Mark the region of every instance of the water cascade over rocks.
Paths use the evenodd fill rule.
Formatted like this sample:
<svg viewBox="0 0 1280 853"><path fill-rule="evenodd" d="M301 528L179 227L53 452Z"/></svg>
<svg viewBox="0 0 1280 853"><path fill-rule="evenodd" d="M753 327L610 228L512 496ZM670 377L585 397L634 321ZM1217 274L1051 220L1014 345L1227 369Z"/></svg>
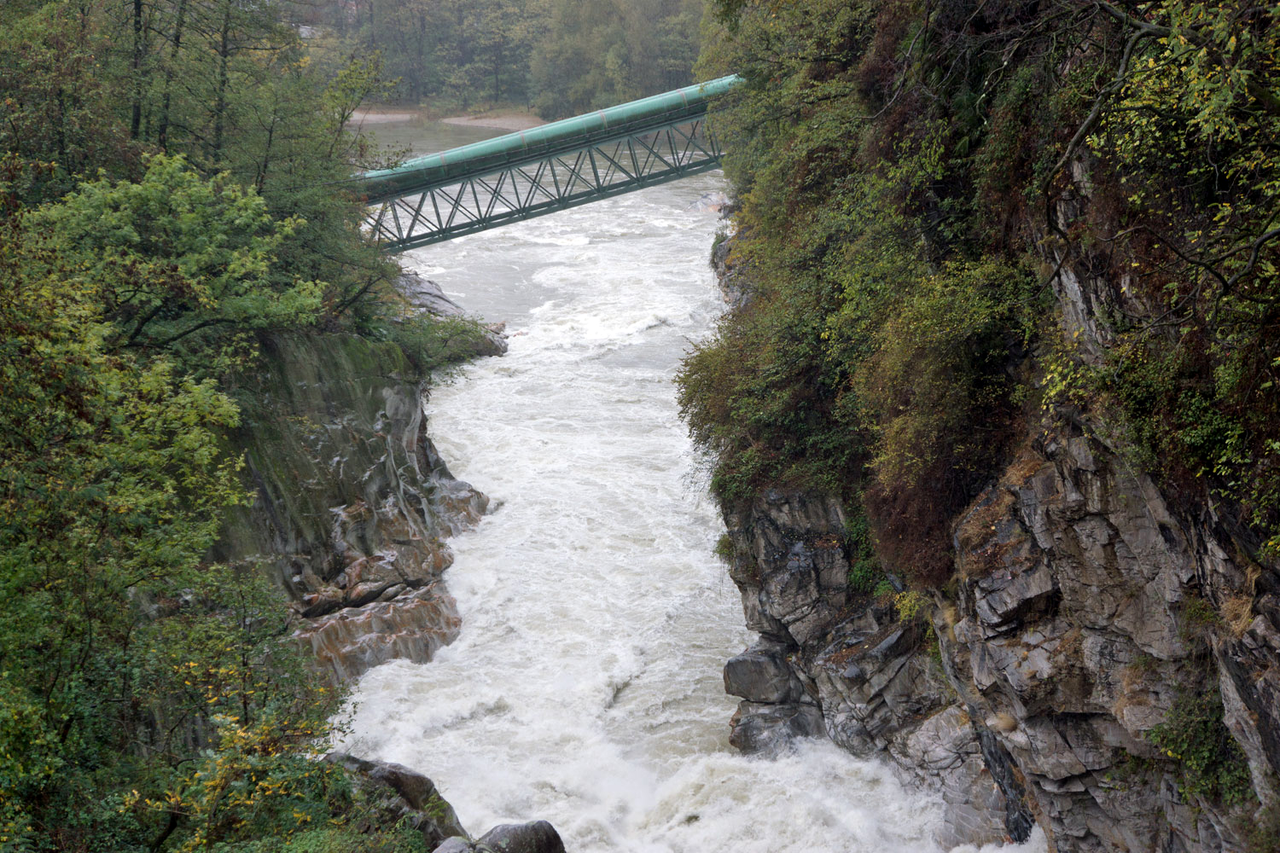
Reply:
<svg viewBox="0 0 1280 853"><path fill-rule="evenodd" d="M495 508L475 529L449 540L457 558L444 577L461 615L461 635L426 665L394 660L364 674L354 695L353 728L342 748L358 755L402 764L428 775L472 830L544 818L556 827L570 852L774 853L824 851L883 853L932 851L942 811L936 800L903 789L885 765L853 758L819 737L771 760L743 757L727 742L735 701L724 693L721 666L754 639L744 628L740 596L711 549L723 530L675 406L672 379L688 343L706 335L723 306L705 261L720 219L694 203L721 186L715 177L702 177L417 251L405 259L452 298L491 321L506 320L510 351L467 367L456 382L432 390L429 430L452 471L490 497ZM1043 850L1036 840L1017 850Z"/></svg>

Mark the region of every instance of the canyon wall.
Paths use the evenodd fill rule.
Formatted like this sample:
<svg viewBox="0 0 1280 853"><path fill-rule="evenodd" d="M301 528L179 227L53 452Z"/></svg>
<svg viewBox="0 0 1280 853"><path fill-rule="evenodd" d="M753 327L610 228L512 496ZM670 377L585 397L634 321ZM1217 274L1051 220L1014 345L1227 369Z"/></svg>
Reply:
<svg viewBox="0 0 1280 853"><path fill-rule="evenodd" d="M352 678L388 659L403 658L424 663L456 636L460 625L454 602L440 578L453 559L445 539L475 524L488 508L488 498L452 476L429 439L423 404L428 385L398 346L348 335L319 334L266 337L258 370L239 391L244 414L233 448L245 458L244 477L254 492L253 504L230 514L214 559L258 563L274 574L299 619L296 638L311 649L336 682ZM474 355L498 355L502 341L492 336Z"/></svg>
<svg viewBox="0 0 1280 853"><path fill-rule="evenodd" d="M1129 457L1127 447L1102 424L1060 408L1031 421L1007 469L968 506L954 526L954 576L935 592L856 594L850 584L844 510L830 495L767 489L746 507L727 513L731 576L741 591L746 622L762 639L725 666L726 690L743 699L733 721L733 742L747 752L775 752L797 737L824 734L855 755L887 758L910 780L938 791L947 806L942 845L1024 839L1039 824L1055 852L1274 850L1280 742L1280 577L1250 560L1243 533L1226 509L1185 507L1168 497ZM1098 352L1107 346L1106 311L1125 295L1106 278L1086 274L1087 264L1066 264L1054 283L1065 333ZM750 280L722 248L714 258L730 302L741 303Z"/></svg>

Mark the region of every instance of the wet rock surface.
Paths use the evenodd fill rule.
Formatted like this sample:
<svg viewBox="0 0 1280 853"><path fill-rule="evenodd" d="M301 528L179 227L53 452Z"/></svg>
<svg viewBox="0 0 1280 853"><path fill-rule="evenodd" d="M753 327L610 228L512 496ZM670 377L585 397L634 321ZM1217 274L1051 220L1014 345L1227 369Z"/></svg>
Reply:
<svg viewBox="0 0 1280 853"><path fill-rule="evenodd" d="M350 773L357 785L366 787L366 794L374 804L373 819L382 827L404 824L420 833L427 849L432 849L450 837L466 834L450 804L445 801L429 778L399 764L367 760L341 753L330 753L324 760L342 767Z"/></svg>
<svg viewBox="0 0 1280 853"><path fill-rule="evenodd" d="M474 525L488 508L488 498L452 476L427 436L422 383L398 347L344 335L270 337L262 343L261 367L241 396L247 399L238 441L246 462L246 478L256 494L253 506L230 515L213 558L272 566L300 618L296 639L313 650L336 680L351 678L386 660L402 657L422 663L456 637L459 625L455 604L440 578L453 559L444 539Z"/></svg>
<svg viewBox="0 0 1280 853"><path fill-rule="evenodd" d="M437 848L432 853L565 853L565 848L561 838L552 825L544 820L520 824L511 824L495 826L474 842L461 837L449 838Z"/></svg>
<svg viewBox="0 0 1280 853"><path fill-rule="evenodd" d="M1000 481L978 497L956 525L957 578L950 597L941 593L912 620L900 620L893 598L854 597L846 587L847 560L835 535L843 523L838 505L822 496L770 492L728 521L735 554L730 572L743 594L746 621L763 638L725 665L726 690L744 699L733 719L732 742L744 751L774 753L817 727L854 755L888 757L904 777L939 792L947 809L939 843L947 846L1026 839L1034 825L1042 826L1056 851L1244 851L1242 812L1184 789L1178 764L1153 744L1151 736L1182 697L1220 691L1226 727L1242 748L1261 804L1275 803L1280 614L1275 593L1261 592L1272 579L1231 561L1225 529L1212 518L1178 518L1149 479L1132 471L1112 450L1076 429L1049 428L1014 460Z"/></svg>
<svg viewBox="0 0 1280 853"><path fill-rule="evenodd" d="M718 239L712 249L711 264L725 302L734 309L744 306L750 300L751 288L749 272L745 263L733 253L739 237L735 234L731 234L722 239Z"/></svg>

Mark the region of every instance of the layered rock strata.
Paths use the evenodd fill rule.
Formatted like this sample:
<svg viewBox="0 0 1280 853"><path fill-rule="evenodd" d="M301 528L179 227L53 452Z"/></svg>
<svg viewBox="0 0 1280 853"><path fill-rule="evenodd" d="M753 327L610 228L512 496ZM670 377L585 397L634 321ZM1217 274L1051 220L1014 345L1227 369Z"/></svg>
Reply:
<svg viewBox="0 0 1280 853"><path fill-rule="evenodd" d="M243 416L238 439L255 503L230 517L214 559L259 563L272 568L301 620L296 638L312 649L336 681L353 677L386 660L402 658L423 662L456 637L459 626L455 603L439 578L453 560L444 539L476 523L489 506L487 498L451 475L427 435L423 401L425 385L397 346L344 335L269 337L262 345L261 369L241 392Z"/></svg>
<svg viewBox="0 0 1280 853"><path fill-rule="evenodd" d="M848 585L840 503L821 494L768 491L726 519L733 547L730 574L742 592L746 622L762 639L725 666L726 690L744 699L733 719L732 741L747 752L774 752L818 730L855 755L886 757L909 780L937 791L946 805L942 845L1025 839L1038 824L1056 853L1235 851L1267 849L1258 827L1280 822L1280 575L1249 558L1255 545L1224 508L1177 505L1125 456L1123 439L1075 412L1059 411L1034 424L1009 466L961 515L954 530L955 580L944 589L917 600L918 612L903 619L897 595L855 596ZM1132 315L1143 310L1085 261L1062 264L1055 282L1064 328L1086 359L1099 359L1111 340L1105 316L1119 308ZM1239 756L1244 778L1233 792L1194 778L1193 757L1158 745L1190 707L1202 709L1197 737L1222 736L1204 752L1222 768ZM714 259L735 305L750 296L741 270L734 269L726 242ZM1061 210L1065 222L1079 211Z"/></svg>

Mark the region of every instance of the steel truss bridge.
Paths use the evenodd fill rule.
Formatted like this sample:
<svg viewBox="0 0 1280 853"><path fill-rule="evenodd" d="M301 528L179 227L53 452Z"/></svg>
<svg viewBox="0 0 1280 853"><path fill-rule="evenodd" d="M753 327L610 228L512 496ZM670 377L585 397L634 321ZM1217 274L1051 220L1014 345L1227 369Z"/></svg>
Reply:
<svg viewBox="0 0 1280 853"><path fill-rule="evenodd" d="M396 168L365 173L353 179L369 205L366 223L372 234L389 252L400 252L603 199L718 168L722 152L705 126L708 100L735 87L741 78L731 76L415 159Z"/></svg>

